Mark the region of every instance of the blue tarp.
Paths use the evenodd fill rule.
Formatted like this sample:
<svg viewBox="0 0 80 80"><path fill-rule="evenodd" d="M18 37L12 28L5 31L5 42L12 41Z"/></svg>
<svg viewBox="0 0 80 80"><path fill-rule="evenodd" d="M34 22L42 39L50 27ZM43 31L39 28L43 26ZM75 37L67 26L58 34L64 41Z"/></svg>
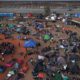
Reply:
<svg viewBox="0 0 80 80"><path fill-rule="evenodd" d="M80 13L75 13L74 16L80 18Z"/></svg>
<svg viewBox="0 0 80 80"><path fill-rule="evenodd" d="M0 13L0 16L5 17L5 16L9 17L13 17L14 15L14 13Z"/></svg>
<svg viewBox="0 0 80 80"><path fill-rule="evenodd" d="M31 39L27 41L25 41L24 46L26 48L32 48L36 47L37 43L37 42Z"/></svg>

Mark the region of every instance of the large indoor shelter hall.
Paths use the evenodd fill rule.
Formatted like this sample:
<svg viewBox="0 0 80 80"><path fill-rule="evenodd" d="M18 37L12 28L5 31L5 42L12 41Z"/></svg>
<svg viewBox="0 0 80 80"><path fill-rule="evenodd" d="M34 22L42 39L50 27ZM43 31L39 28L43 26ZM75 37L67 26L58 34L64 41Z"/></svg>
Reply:
<svg viewBox="0 0 80 80"><path fill-rule="evenodd" d="M80 80L80 0L0 0L0 80Z"/></svg>

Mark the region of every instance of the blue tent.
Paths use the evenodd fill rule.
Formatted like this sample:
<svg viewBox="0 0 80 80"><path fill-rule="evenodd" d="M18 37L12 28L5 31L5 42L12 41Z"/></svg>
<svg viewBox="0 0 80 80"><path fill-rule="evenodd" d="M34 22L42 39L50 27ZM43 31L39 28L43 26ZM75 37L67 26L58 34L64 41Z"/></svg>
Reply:
<svg viewBox="0 0 80 80"><path fill-rule="evenodd" d="M3 73L6 69L7 68L1 65L0 66L0 73Z"/></svg>
<svg viewBox="0 0 80 80"><path fill-rule="evenodd" d="M21 28L17 28L16 30L17 32L21 32Z"/></svg>
<svg viewBox="0 0 80 80"><path fill-rule="evenodd" d="M32 20L32 23L35 27L36 23L36 20Z"/></svg>
<svg viewBox="0 0 80 80"><path fill-rule="evenodd" d="M21 39L21 36L19 35L18 34L17 39Z"/></svg>
<svg viewBox="0 0 80 80"><path fill-rule="evenodd" d="M43 19L45 17L41 14L40 14L36 17L39 19Z"/></svg>
<svg viewBox="0 0 80 80"><path fill-rule="evenodd" d="M36 47L37 43L37 42L31 39L32 40L25 41L24 46L26 48L32 48Z"/></svg>
<svg viewBox="0 0 80 80"><path fill-rule="evenodd" d="M37 24L36 27L38 29L43 29L44 27L44 25L42 24Z"/></svg>

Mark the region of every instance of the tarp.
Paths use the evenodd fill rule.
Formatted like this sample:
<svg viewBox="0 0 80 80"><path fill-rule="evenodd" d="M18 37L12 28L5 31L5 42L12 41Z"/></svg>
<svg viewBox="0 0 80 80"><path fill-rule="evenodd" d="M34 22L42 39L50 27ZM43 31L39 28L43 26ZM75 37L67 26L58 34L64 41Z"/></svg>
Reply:
<svg viewBox="0 0 80 80"><path fill-rule="evenodd" d="M37 43L37 42L31 39L27 41L25 41L24 46L26 48L32 48L36 47Z"/></svg>
<svg viewBox="0 0 80 80"><path fill-rule="evenodd" d="M80 18L80 13L75 13L74 16Z"/></svg>
<svg viewBox="0 0 80 80"><path fill-rule="evenodd" d="M5 17L5 16L9 17L13 17L14 15L14 13L0 13L0 16Z"/></svg>

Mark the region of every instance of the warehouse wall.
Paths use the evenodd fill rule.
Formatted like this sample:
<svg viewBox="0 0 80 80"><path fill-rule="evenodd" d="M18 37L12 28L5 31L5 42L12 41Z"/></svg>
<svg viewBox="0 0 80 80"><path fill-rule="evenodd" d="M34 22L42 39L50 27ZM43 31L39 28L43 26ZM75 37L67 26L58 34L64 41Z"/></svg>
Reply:
<svg viewBox="0 0 80 80"><path fill-rule="evenodd" d="M41 8L33 8L35 9L31 8L0 8L0 12L8 12L21 13L30 13L28 12L37 13L43 13L44 15L44 8L39 9ZM54 10L52 7L51 12L55 11L61 13L67 12L71 13L69 12L77 13L75 12L80 12L80 10L75 9L72 11L67 11L67 9L63 8L62 9L58 8L54 8Z"/></svg>

